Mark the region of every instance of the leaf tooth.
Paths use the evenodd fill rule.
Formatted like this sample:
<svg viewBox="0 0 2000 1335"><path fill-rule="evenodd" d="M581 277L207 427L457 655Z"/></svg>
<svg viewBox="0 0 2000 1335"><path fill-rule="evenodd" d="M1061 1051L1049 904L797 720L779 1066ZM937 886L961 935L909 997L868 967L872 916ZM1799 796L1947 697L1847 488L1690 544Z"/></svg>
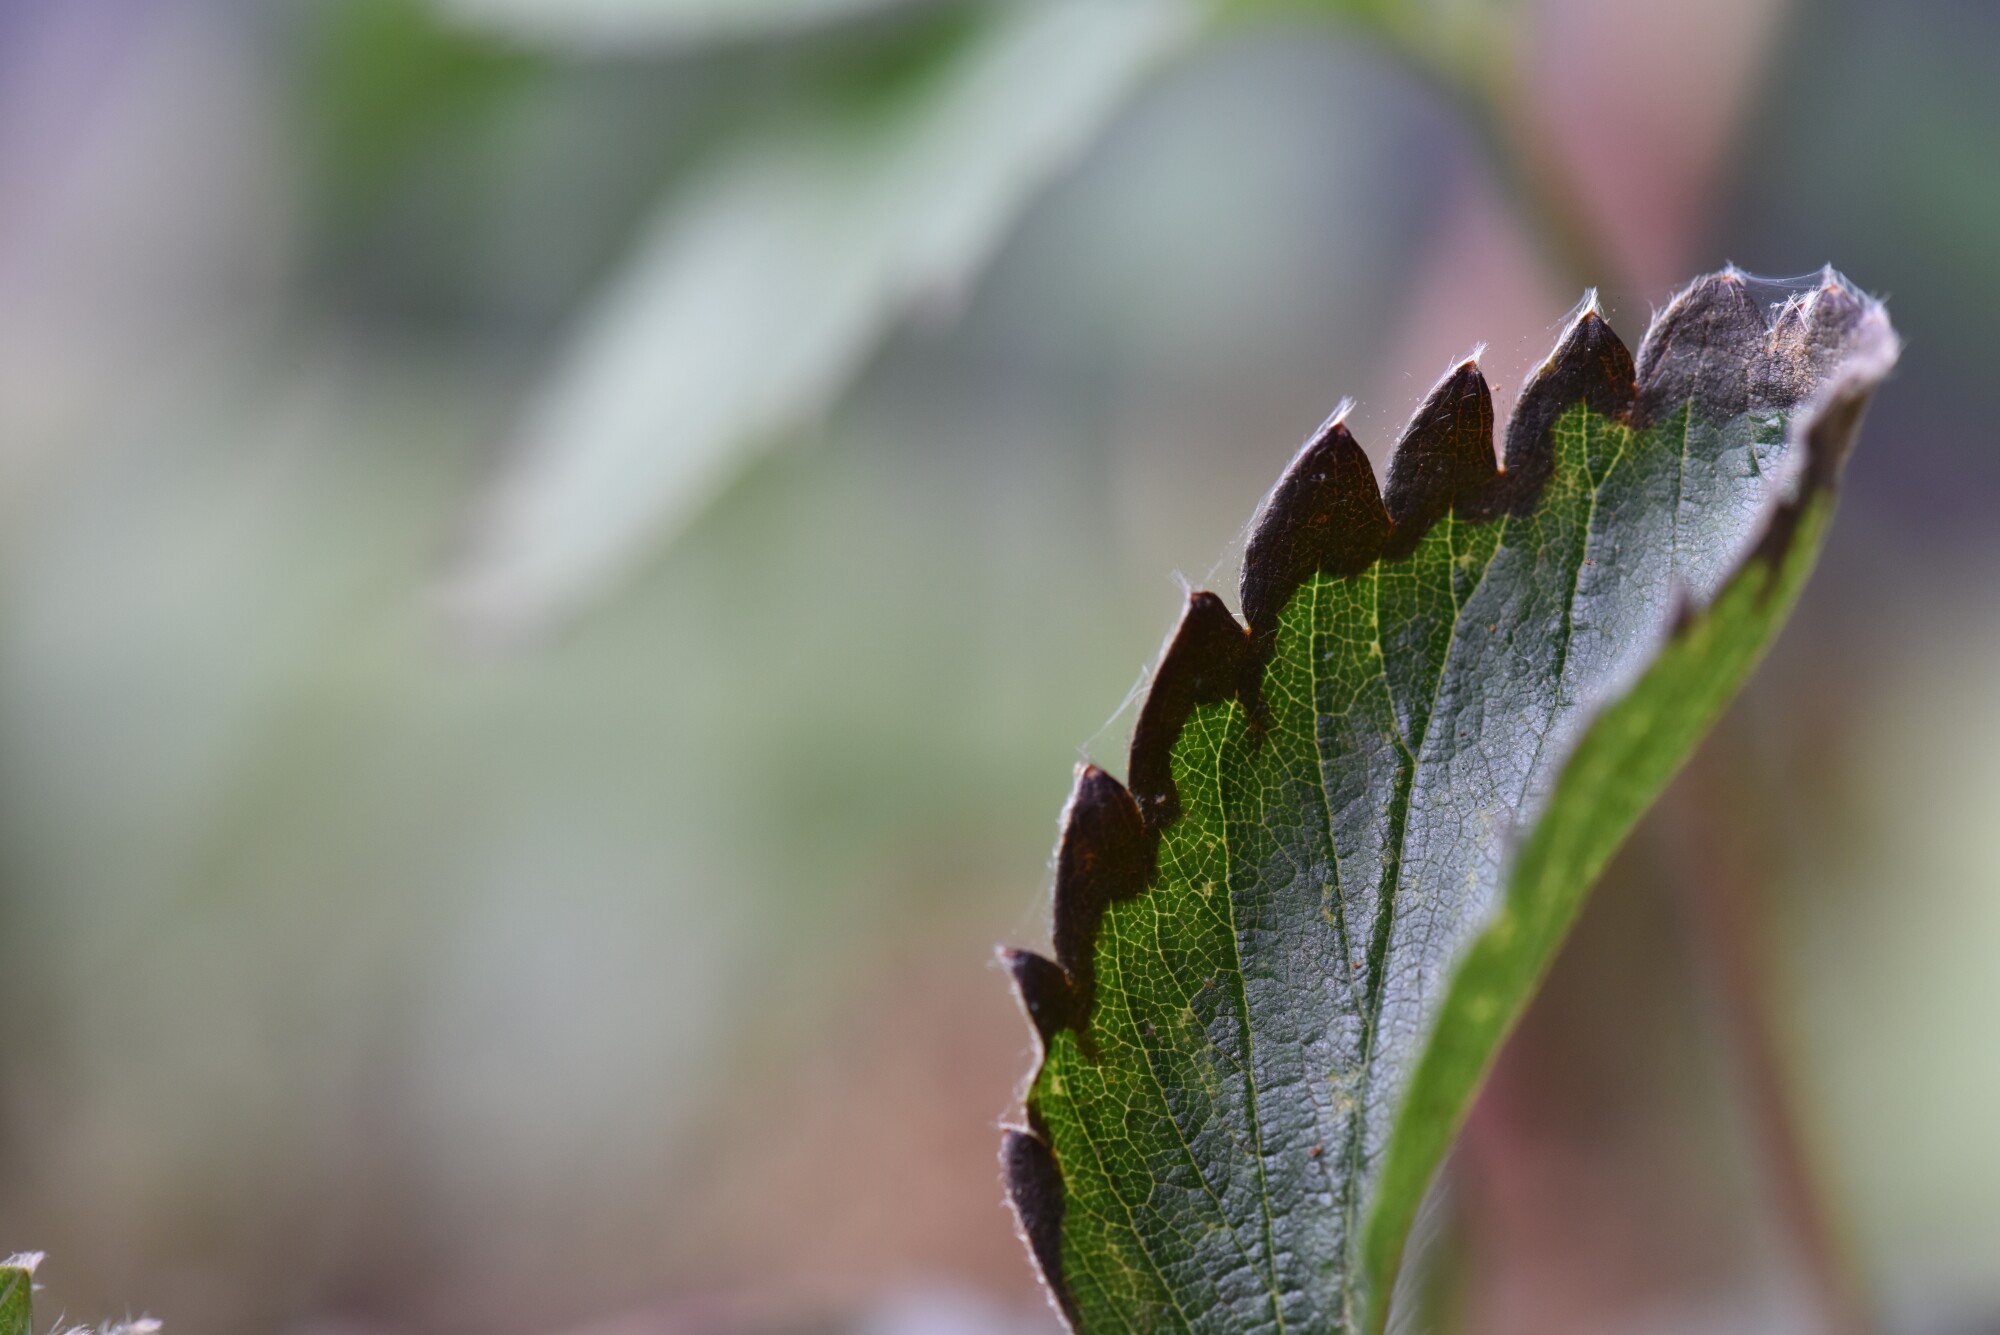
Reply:
<svg viewBox="0 0 2000 1335"><path fill-rule="evenodd" d="M1772 347L1757 372L1765 405L1795 410L1790 430L1804 441L1800 488L1775 507L1754 556L1776 570L1788 552L1806 507L1815 495L1834 487L1872 393L1893 367L1901 346L1881 302L1863 293L1829 266L1821 271L1819 287L1801 300L1801 317L1774 334Z"/></svg>
<svg viewBox="0 0 2000 1335"><path fill-rule="evenodd" d="M1491 391L1474 357L1466 358L1439 381L1403 431L1390 460L1385 500L1393 525L1385 553L1393 558L1409 554L1429 527L1454 506L1472 507L1491 491L1497 474L1493 440L1494 415Z"/></svg>
<svg viewBox="0 0 2000 1335"><path fill-rule="evenodd" d="M1747 411L1752 397L1752 369L1764 351L1770 332L1766 312L1743 274L1733 267L1696 279L1678 294L1654 321L1641 344L1637 362L1638 396L1634 416L1640 425L1652 424L1690 404L1708 420L1725 420Z"/></svg>
<svg viewBox="0 0 2000 1335"><path fill-rule="evenodd" d="M1778 306L1766 339L1767 356L1809 337L1812 321L1812 311L1819 295L1817 291L1812 293L1794 292Z"/></svg>
<svg viewBox="0 0 2000 1335"><path fill-rule="evenodd" d="M1843 352L1869 335L1867 325L1880 325L1882 332L1876 337L1886 339L1887 317L1880 303L1861 292L1829 267L1823 271L1821 284L1805 299L1805 313L1815 347L1825 353Z"/></svg>
<svg viewBox="0 0 2000 1335"><path fill-rule="evenodd" d="M1056 962L1069 979L1078 1029L1087 1020L1094 997L1094 948L1101 921L1110 904L1143 892L1149 869L1144 823L1136 800L1120 782L1093 764L1078 768L1075 786L1064 814L1055 879L1053 940Z"/></svg>
<svg viewBox="0 0 2000 1335"><path fill-rule="evenodd" d="M1058 964L1034 952L1003 947L999 953L1002 964L1009 970L1018 1000L1046 1050L1056 1034L1064 1028L1080 1029L1085 1016L1079 1012L1078 1000L1069 977Z"/></svg>
<svg viewBox="0 0 2000 1335"><path fill-rule="evenodd" d="M1061 1172L1045 1134L1036 1126L1031 1112L1031 1128L1007 1128L1003 1135L1000 1157L1003 1178L1020 1233L1034 1259L1052 1299L1072 1329L1081 1328L1075 1302L1063 1273L1061 1240L1065 1200L1065 1190Z"/></svg>
<svg viewBox="0 0 2000 1335"><path fill-rule="evenodd" d="M1247 545L1240 589L1244 616L1254 634L1272 631L1278 613L1293 591L1317 572L1348 576L1365 569L1378 559L1391 527L1372 466L1345 424L1345 402L1304 444L1262 505Z"/></svg>
<svg viewBox="0 0 2000 1335"><path fill-rule="evenodd" d="M1845 304L1840 293L1829 297L1827 314L1819 314L1824 289L1792 296L1779 308L1762 350L1751 368L1751 400L1760 408L1790 409L1816 389L1829 363L1838 356L1840 339L1837 332L1847 324L1847 311L1834 308Z"/></svg>
<svg viewBox="0 0 2000 1335"><path fill-rule="evenodd" d="M1532 508L1553 471L1555 450L1551 431L1562 414L1581 402L1600 415L1624 421L1631 412L1636 390L1633 358L1598 310L1594 291L1560 337L1556 346L1525 384L1508 426L1499 483L1483 512L1505 510L1520 513Z"/></svg>
<svg viewBox="0 0 2000 1335"><path fill-rule="evenodd" d="M1170 753L1193 709L1237 695L1248 658L1249 638L1219 597L1209 591L1192 591L1180 620L1169 639L1136 722L1129 752L1128 781L1151 840L1180 815L1180 803L1171 771ZM1152 851L1149 846L1146 862L1151 876Z"/></svg>

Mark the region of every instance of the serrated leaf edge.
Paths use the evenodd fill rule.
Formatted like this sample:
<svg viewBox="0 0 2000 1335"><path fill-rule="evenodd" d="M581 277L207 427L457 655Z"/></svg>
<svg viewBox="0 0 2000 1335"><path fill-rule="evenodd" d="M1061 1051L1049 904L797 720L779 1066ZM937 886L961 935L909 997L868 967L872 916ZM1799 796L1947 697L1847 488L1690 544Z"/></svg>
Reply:
<svg viewBox="0 0 2000 1335"><path fill-rule="evenodd" d="M1687 284L1652 321L1635 360L1601 314L1595 290L1587 293L1550 353L1529 377L1508 422L1504 458L1494 457L1492 394L1473 357L1448 370L1415 411L1390 454L1386 494L1346 424L1346 401L1307 439L1259 508L1245 552L1240 591L1246 625L1212 591L1192 590L1141 703L1128 758L1129 788L1094 764L1081 765L1061 822L1052 910L1054 959L1011 947L998 952L1038 1043L1026 1089L1038 1080L1050 1040L1067 1027L1088 1043L1097 930L1112 903L1144 893L1153 880L1159 835L1181 812L1169 762L1173 745L1195 708L1237 695L1252 719L1279 612L1296 589L1315 574L1359 575L1385 556L1405 555L1447 512L1475 522L1533 510L1554 471L1552 428L1560 415L1581 401L1601 415L1642 428L1674 406L1686 371L1673 351L1688 332L1738 339L1752 368L1745 394L1819 382L1791 411L1785 476L1771 490L1753 541L1718 588L1718 599L1754 563L1774 570L1785 560L1809 502L1835 487L1868 399L1901 350L1881 305L1827 266L1811 292L1796 293L1767 316L1744 273L1730 266ZM1001 1171L1018 1229L1058 1311L1074 1329L1078 1310L1062 1274L1063 1180L1047 1131L1024 1093L1025 1125L1002 1127ZM1689 634L1708 609L1684 597L1647 663L1669 639ZM1592 717L1628 693L1630 681L1605 692ZM1535 822L1522 821L1501 884L1511 883L1511 857ZM1586 718L1571 748L1590 732Z"/></svg>

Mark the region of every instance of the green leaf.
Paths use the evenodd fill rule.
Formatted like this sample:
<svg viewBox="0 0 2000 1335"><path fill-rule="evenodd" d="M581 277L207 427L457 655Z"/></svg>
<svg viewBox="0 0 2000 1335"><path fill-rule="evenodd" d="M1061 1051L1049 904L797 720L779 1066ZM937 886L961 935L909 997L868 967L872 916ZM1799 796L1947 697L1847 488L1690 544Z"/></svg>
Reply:
<svg viewBox="0 0 2000 1335"><path fill-rule="evenodd" d="M1114 112L1138 77L1193 31L1195 10L1178 0L1022 0L981 10L940 64L887 98L827 108L813 119L748 141L668 202L653 229L592 311L527 413L521 450L499 481L451 595L475 629L504 632L537 626L594 591L697 512L751 456L832 400L901 312L964 286L1038 187Z"/></svg>
<svg viewBox="0 0 2000 1335"><path fill-rule="evenodd" d="M0 1263L0 1335L33 1335L32 1299L33 1275L41 1258L40 1254L24 1254L10 1257Z"/></svg>
<svg viewBox="0 0 2000 1335"><path fill-rule="evenodd" d="M782 33L898 6L908 7L912 0L435 0L443 8L458 18L532 40L564 45L626 50L637 44L663 46Z"/></svg>
<svg viewBox="0 0 2000 1335"><path fill-rule="evenodd" d="M1053 958L1004 952L1044 1053L1002 1157L1019 1222L1054 1296L1076 1330L1381 1331L1414 1215L1501 1037L1520 1014L1602 865L1729 699L1785 616L1820 547L1839 470L1868 396L1897 356L1884 310L1833 273L1769 306L1735 270L1696 281L1658 317L1634 360L1589 302L1523 389L1496 469L1490 392L1472 360L1448 373L1403 432L1383 492L1338 412L1303 448L1262 508L1244 556L1241 627L1213 593L1194 593L1157 669L1132 737L1128 788L1092 766L1081 770L1058 853Z"/></svg>
<svg viewBox="0 0 2000 1335"><path fill-rule="evenodd" d="M424 0L347 0L310 11L317 28L310 64L303 73L300 117L318 154L329 195L323 207L345 217L368 204L450 130L473 122L531 83L538 65L527 53L444 26Z"/></svg>

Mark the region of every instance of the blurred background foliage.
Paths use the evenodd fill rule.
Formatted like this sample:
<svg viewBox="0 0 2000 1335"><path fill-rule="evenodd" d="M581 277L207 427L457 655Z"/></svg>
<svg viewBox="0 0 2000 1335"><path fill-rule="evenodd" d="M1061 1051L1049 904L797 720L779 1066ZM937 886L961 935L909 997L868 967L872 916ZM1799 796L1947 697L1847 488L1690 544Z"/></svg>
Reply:
<svg viewBox="0 0 2000 1335"><path fill-rule="evenodd" d="M1049 1331L1001 1202L992 1154L1029 1046L988 948L1041 937L1053 823L1079 754L1119 764L1132 688L1189 580L1229 585L1240 526L1300 437L1344 393L1377 459L1433 375L1479 340L1503 405L1591 280L1630 342L1679 280L1722 261L1788 274L1831 260L1889 301L1910 351L1876 407L1823 572L1766 672L1616 868L1478 1110L1456 1163L1449 1296L1459 1330L1811 1330L1801 1260L1740 1094L1719 933L1768 981L1817 1170L1891 1329L1975 1332L2000 1325L1999 976L1999 806L2000 464L1986 400L2000 295L2000 13L1970 0L1116 4L1103 0L323 0L0 3L0 1009L0 1247L48 1248L46 1312L151 1310L185 1333Z"/></svg>

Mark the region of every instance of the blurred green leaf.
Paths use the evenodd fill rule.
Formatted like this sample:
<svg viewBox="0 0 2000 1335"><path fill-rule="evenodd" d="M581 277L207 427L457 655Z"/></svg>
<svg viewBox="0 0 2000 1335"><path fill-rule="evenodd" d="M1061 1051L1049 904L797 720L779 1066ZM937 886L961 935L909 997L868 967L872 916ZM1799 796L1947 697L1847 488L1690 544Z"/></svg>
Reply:
<svg viewBox="0 0 2000 1335"><path fill-rule="evenodd" d="M560 46L625 51L637 46L671 46L711 40L782 33L884 9L911 6L914 0L435 0L440 7L461 20L534 41Z"/></svg>
<svg viewBox="0 0 2000 1335"><path fill-rule="evenodd" d="M486 112L531 81L539 66L537 58L477 34L452 29L422 0L341 0L316 12L318 25L303 99L337 210L345 213L369 202L446 131L478 123Z"/></svg>
<svg viewBox="0 0 2000 1335"><path fill-rule="evenodd" d="M1196 593L1161 661L1133 734L1128 789L1092 766L1080 774L1058 855L1053 961L1020 951L1007 956L1045 1055L1027 1097L1028 1126L1004 1142L1009 1185L1034 1256L1077 1330L1381 1331L1418 1207L1501 1039L1525 1006L1609 856L1734 694L1785 617L1816 556L1862 407L1897 355L1885 312L1834 275L1768 308L1734 270L1697 281L1659 316L1635 361L1590 304L1522 392L1496 469L1491 394L1470 359L1440 382L1396 446L1385 496L1339 413L1306 445L1264 505L1244 555L1242 628L1214 594Z"/></svg>
<svg viewBox="0 0 2000 1335"><path fill-rule="evenodd" d="M1511 43L1521 7L1520 0L1214 0L1220 10L1248 18L1276 15L1328 16L1372 34L1417 67L1454 81L1476 81L1484 76L1480 71L1506 65L1512 58Z"/></svg>
<svg viewBox="0 0 2000 1335"><path fill-rule="evenodd" d="M1111 115L1140 75L1194 31L1196 12L1189 4L1084 0L1029 0L983 9L915 72L902 67L869 96L820 96L813 117L745 139L671 197L633 256L584 316L567 352L527 408L516 453L500 477L451 588L453 605L476 630L507 632L538 624L598 587L693 516L749 458L837 395L898 315L921 303L951 297L974 275L1034 191Z"/></svg>

